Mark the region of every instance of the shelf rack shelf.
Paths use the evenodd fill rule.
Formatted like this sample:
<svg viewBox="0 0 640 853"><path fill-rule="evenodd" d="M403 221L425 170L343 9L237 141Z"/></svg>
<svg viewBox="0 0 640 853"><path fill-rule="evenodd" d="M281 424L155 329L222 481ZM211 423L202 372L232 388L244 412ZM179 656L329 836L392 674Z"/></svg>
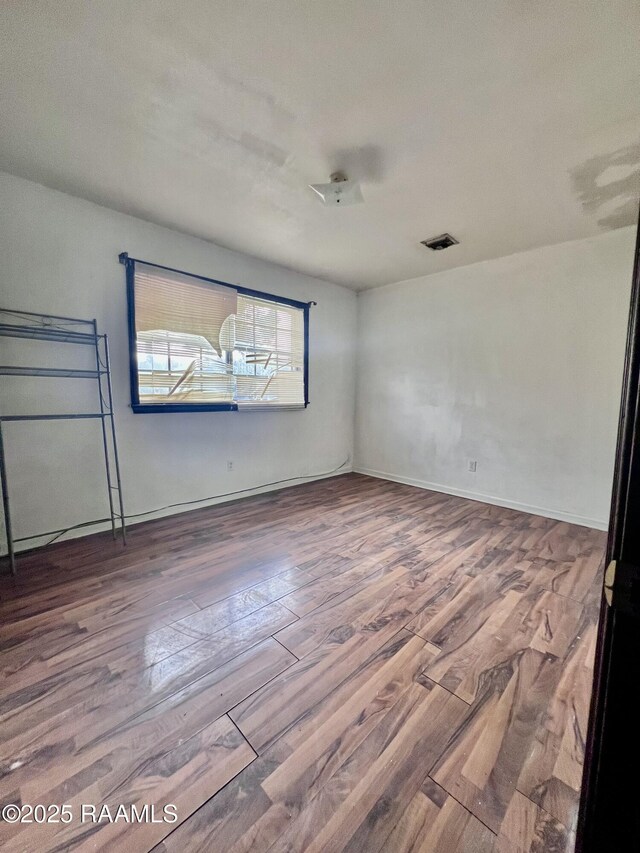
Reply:
<svg viewBox="0 0 640 853"><path fill-rule="evenodd" d="M81 419L94 419L111 417L108 413L58 413L54 414L22 415L10 415L4 416L0 415L0 422L31 421L58 420Z"/></svg>
<svg viewBox="0 0 640 853"><path fill-rule="evenodd" d="M96 336L92 333L80 332L72 330L59 329L51 326L43 326L39 328L34 326L5 323L0 323L0 336L31 339L45 340L57 342L63 342L96 346Z"/></svg>
<svg viewBox="0 0 640 853"><path fill-rule="evenodd" d="M126 528L115 427L107 334L98 333L97 321L0 308L0 337L18 338L54 343L91 346L95 353L95 369L0 365L0 376L84 379L90 379L96 382L99 412L85 412L0 415L0 480L5 528L11 572L16 575L16 560L12 528L3 425L12 422L73 420L100 420L112 534L115 540L118 524L124 544L126 540ZM36 539L45 534L35 534L21 539Z"/></svg>
<svg viewBox="0 0 640 853"><path fill-rule="evenodd" d="M0 365L0 375L49 377L78 378L96 379L103 375L107 372L103 370L69 369L63 368L28 367L24 366L4 366Z"/></svg>

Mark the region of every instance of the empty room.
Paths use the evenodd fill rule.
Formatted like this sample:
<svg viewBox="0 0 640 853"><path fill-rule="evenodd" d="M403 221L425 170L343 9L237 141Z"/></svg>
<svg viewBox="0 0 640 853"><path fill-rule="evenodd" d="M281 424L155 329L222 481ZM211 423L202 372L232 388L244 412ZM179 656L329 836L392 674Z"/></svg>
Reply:
<svg viewBox="0 0 640 853"><path fill-rule="evenodd" d="M399 0L7 0L0 9L0 845L8 853L100 851L187 853L615 853L640 850L639 786L640 736L631 693L640 675L640 281L637 240L640 187L640 7L631 0L544 3Z"/></svg>

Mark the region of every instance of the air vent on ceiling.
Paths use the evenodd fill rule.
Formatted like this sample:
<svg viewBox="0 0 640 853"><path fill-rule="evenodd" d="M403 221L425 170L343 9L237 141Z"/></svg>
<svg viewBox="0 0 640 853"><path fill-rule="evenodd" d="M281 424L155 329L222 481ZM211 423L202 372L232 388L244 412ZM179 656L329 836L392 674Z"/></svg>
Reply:
<svg viewBox="0 0 640 853"><path fill-rule="evenodd" d="M434 251L440 251L450 247L451 246L458 244L459 241L446 232L436 237L421 241L421 244Z"/></svg>

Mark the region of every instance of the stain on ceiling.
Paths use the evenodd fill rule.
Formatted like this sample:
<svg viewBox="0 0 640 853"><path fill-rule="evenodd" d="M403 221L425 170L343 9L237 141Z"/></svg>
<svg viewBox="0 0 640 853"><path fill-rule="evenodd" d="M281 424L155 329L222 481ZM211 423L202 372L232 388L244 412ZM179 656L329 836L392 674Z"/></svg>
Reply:
<svg viewBox="0 0 640 853"><path fill-rule="evenodd" d="M562 0L553 4L503 0L487 5L476 0L397 0L393 2L269 0L156 0L152 4L133 0L13 0L0 6L0 169L264 259L361 290L547 244L585 237L633 223L637 217L640 161L640 54L637 49L640 7L635 0L578 3ZM306 185L326 181L336 169L361 182L366 204L341 209L321 206ZM444 232L452 232L461 243L444 252L425 252L420 240Z"/></svg>
<svg viewBox="0 0 640 853"><path fill-rule="evenodd" d="M640 142L606 154L595 156L573 170L571 174L577 195L586 213L590 215L596 215L598 224L608 230L635 224L638 218L638 194L640 190Z"/></svg>

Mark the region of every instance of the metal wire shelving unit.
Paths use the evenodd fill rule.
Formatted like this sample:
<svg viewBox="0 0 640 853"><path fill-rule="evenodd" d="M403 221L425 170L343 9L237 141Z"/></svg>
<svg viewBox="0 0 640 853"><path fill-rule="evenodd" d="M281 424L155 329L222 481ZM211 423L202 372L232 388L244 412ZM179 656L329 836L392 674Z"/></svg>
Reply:
<svg viewBox="0 0 640 853"><path fill-rule="evenodd" d="M0 415L0 482L9 560L12 574L16 574L15 540L13 536L3 429L5 422L94 419L100 420L112 535L116 538L118 525L124 543L127 539L114 416L108 342L107 334L99 334L96 320L85 320L48 314L0 309L0 337L18 338L91 347L95 354L95 369L0 365L0 376L87 379L96 381L99 410L94 412L84 412ZM35 539L47 534L35 534L25 539Z"/></svg>

